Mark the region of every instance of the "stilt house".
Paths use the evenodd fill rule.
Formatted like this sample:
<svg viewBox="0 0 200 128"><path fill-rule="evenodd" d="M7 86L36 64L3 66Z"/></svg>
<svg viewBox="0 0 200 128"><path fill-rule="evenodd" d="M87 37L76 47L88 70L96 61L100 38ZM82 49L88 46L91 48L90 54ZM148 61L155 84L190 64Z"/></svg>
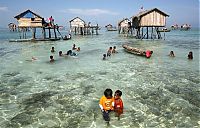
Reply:
<svg viewBox="0 0 200 128"><path fill-rule="evenodd" d="M131 33L132 35L131 22L128 18L126 18L122 20L118 23L118 29L119 35L120 33L123 34L127 34Z"/></svg>
<svg viewBox="0 0 200 128"><path fill-rule="evenodd" d="M42 40L42 41L51 40L56 40L58 39L56 33L55 29L58 29L57 25L48 25L50 24L46 22L45 23L44 18L37 14L29 10L26 10L26 11L14 17L15 18L16 18L18 22L18 26L21 30L22 34L22 38L20 33L20 40L21 38L26 39L26 30L29 28L33 29L32 30L32 40L39 40L37 41ZM39 39L36 39L36 29L38 28L42 29L42 33L43 37ZM47 39L45 29L48 29L49 31L49 36ZM52 30L54 30L54 38L52 38L51 31Z"/></svg>
<svg viewBox="0 0 200 128"><path fill-rule="evenodd" d="M79 34L80 35L89 35L94 33L94 30L96 30L96 35L98 35L98 30L99 28L98 23L96 26L92 26L90 21L89 23L88 21L88 24L86 24L86 22L80 18L78 17L76 17L68 22L70 22L70 28L71 32L75 34L75 35Z"/></svg>
<svg viewBox="0 0 200 128"><path fill-rule="evenodd" d="M143 11L138 14L137 15L132 17L132 27L135 31L136 29L136 37L140 39L160 39L162 38L159 29L161 27L165 27L166 25L166 17L169 17L169 15L168 15L162 11L156 8L153 9L144 11Z"/></svg>

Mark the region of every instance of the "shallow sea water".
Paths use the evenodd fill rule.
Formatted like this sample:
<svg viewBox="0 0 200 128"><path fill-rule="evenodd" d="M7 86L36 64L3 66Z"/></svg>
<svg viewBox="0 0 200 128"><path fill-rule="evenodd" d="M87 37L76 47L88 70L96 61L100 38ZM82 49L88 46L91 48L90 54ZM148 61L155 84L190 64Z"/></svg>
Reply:
<svg viewBox="0 0 200 128"><path fill-rule="evenodd" d="M72 40L51 42L8 42L8 39L16 38L19 33L11 33L5 30L1 30L0 33L0 97L0 124L1 128L30 128L34 127L43 128L100 128L107 127L102 117L98 104L101 97L106 88L110 88L114 91L120 89L123 93L122 97L124 104L124 112L119 121L111 112L111 119L109 128L170 128L174 127L179 128L200 128L200 95L199 52L199 31L195 30L187 31L173 31L166 34L166 40L137 40L133 38L120 36L115 32L107 32L101 29L100 35L86 36L73 36ZM125 52L122 47L125 42L132 46L144 49L150 49L154 51L153 56L149 59L140 56L136 56ZM64 52L71 49L74 42L81 50L76 58L64 57L59 57L57 53L61 50ZM103 62L102 58L109 47L116 45L118 53L113 55ZM188 60L187 55L189 51L193 51L194 60ZM172 58L166 55L173 49L176 57ZM56 61L53 63L49 63L49 55L53 55ZM54 45L56 52L52 54L50 50ZM38 59L34 61L30 61L32 56Z"/></svg>

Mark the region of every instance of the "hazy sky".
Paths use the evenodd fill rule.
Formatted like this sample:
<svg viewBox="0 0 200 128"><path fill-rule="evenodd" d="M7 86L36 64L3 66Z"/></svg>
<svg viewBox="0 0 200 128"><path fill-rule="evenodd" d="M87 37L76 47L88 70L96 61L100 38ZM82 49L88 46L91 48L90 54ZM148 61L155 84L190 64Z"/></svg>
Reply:
<svg viewBox="0 0 200 128"><path fill-rule="evenodd" d="M6 27L11 22L16 23L16 19L13 17L29 9L34 12L43 17L46 18L50 17L52 15L54 18L56 23L60 25L67 26L70 20L77 16L81 18L87 22L91 21L93 25L97 23L101 26L104 26L110 23L117 26L117 22L125 18L129 18L135 15L139 12L140 8L142 7L146 10L157 8L171 16L167 18L167 26L171 26L171 25L176 23L180 25L186 23L190 24L194 27L199 27L199 0L0 0L0 27Z"/></svg>

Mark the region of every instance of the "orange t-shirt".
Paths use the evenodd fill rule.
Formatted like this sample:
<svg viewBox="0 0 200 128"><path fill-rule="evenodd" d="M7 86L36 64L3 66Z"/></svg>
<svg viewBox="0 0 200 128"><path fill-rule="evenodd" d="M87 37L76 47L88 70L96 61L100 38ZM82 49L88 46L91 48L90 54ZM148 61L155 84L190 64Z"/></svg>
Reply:
<svg viewBox="0 0 200 128"><path fill-rule="evenodd" d="M102 105L104 110L113 110L114 108L112 104L114 101L114 97L113 97L110 99L108 99L104 96L102 96L100 100L99 104Z"/></svg>

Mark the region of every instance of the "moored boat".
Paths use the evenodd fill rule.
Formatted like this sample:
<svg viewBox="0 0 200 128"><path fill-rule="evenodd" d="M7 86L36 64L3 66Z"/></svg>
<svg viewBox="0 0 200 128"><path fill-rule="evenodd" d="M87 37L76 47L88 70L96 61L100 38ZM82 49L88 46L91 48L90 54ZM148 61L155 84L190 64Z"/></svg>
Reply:
<svg viewBox="0 0 200 128"><path fill-rule="evenodd" d="M146 58L150 58L153 52L154 51L146 50L147 51L143 50L126 45L128 44L123 44L122 46L125 50L125 51L136 55L145 56Z"/></svg>

